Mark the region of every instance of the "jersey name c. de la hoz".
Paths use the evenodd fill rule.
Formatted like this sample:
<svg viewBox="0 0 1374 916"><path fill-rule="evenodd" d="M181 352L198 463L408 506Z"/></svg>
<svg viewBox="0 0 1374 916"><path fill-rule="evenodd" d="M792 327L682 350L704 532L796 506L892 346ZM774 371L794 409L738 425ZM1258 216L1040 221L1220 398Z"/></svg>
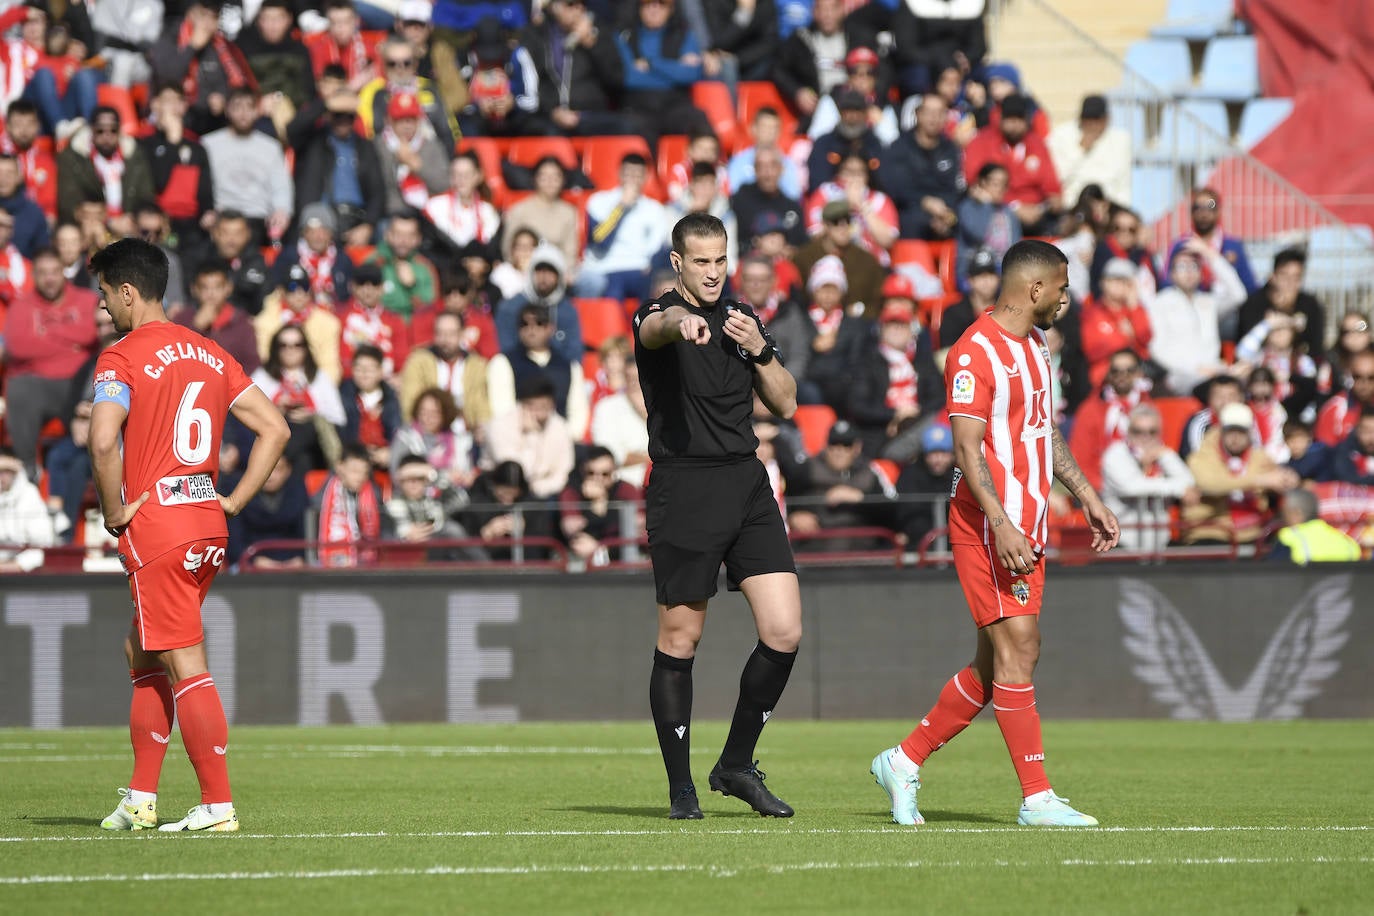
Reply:
<svg viewBox="0 0 1374 916"><path fill-rule="evenodd" d="M949 415L984 421L985 427L982 449L997 494L1010 521L1029 539L1038 552L1044 550L1048 535L1049 497L1053 473L1052 368L1043 332L1034 328L1028 338L1015 337L985 313L967 330L948 354L945 368ZM989 544L994 540L987 519L965 480L970 468L956 473L950 516L950 543Z"/></svg>
<svg viewBox="0 0 1374 916"><path fill-rule="evenodd" d="M708 308L693 307L674 289L643 303L633 318L635 356L648 413L649 453L654 462L728 460L753 456L758 444L752 421L755 372L748 357L722 330L728 309L737 309L758 321L750 306L725 299ZM712 338L703 347L689 341L676 341L656 349L644 348L639 339L640 324L651 315L673 306L681 306L706 320Z"/></svg>
<svg viewBox="0 0 1374 916"><path fill-rule="evenodd" d="M155 322L135 329L100 355L95 368L94 403L109 401L122 405L128 413L123 428L123 494L127 503L147 491L150 495L120 538L120 549L127 571L139 568L170 549L193 540L227 536L226 520L213 488L218 474L220 444L229 407L253 384L240 365L216 343L172 322Z"/></svg>

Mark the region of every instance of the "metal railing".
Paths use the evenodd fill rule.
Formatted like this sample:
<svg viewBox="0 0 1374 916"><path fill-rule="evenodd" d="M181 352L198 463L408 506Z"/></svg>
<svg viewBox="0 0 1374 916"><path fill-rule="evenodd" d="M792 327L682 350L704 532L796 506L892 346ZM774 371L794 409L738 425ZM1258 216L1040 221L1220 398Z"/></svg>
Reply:
<svg viewBox="0 0 1374 916"><path fill-rule="evenodd" d="M1348 226L1323 204L1232 142L1232 125L1239 124L1240 105L1208 102L1200 108L1156 84L1149 75L1128 68L1124 59L1044 0L1016 0L1036 7L1057 29L1056 61L1068 62L1088 56L1120 76L1114 86L1082 86L1082 94L1100 93L1109 97L1111 122L1132 135L1133 207L1150 226L1155 254L1162 259L1173 241L1191 230L1189 198L1193 188L1215 187L1223 197L1222 226L1228 234L1243 239L1257 282L1265 282L1275 254L1288 247L1306 248L1308 255L1306 286L1325 303L1328 319L1327 334L1332 336L1341 315L1353 309L1367 313L1374 302L1374 235L1367 226ZM1010 0L989 2L989 34ZM1225 125L1215 117L1220 105L1225 107Z"/></svg>

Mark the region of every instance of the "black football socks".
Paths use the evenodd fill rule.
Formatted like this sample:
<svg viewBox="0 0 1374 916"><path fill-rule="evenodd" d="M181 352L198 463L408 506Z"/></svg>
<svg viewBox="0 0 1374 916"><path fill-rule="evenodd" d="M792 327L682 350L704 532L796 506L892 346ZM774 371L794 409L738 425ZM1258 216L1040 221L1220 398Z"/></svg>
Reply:
<svg viewBox="0 0 1374 916"><path fill-rule="evenodd" d="M739 698L725 745L720 758L721 766L730 769L741 769L752 765L754 752L761 732L782 694L797 656L797 652L780 652L759 641L747 661L741 674Z"/></svg>
<svg viewBox="0 0 1374 916"><path fill-rule="evenodd" d="M670 797L675 797L684 789L693 785L690 767L690 723L693 694L692 674L693 660L672 657L656 649L650 683L650 700L651 710L669 783Z"/></svg>

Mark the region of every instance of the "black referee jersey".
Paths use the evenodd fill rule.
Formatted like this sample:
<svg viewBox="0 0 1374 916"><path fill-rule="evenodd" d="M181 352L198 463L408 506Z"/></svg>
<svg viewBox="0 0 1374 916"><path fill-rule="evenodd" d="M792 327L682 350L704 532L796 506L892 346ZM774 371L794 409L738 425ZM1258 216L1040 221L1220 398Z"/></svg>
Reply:
<svg viewBox="0 0 1374 916"><path fill-rule="evenodd" d="M643 303L634 318L636 359L646 404L650 456L655 465L729 463L754 456L758 443L752 424L754 369L742 348L722 332L728 308L737 308L758 321L750 306L723 298L710 308L692 306L674 289ZM654 350L642 347L637 330L646 316L679 305L706 319L712 338L704 347L688 341L677 341Z"/></svg>

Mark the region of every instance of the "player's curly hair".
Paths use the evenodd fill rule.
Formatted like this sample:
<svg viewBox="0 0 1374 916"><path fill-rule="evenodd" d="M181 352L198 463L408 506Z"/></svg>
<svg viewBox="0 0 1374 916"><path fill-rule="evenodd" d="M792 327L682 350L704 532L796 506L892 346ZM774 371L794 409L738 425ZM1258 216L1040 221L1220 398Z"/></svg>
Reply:
<svg viewBox="0 0 1374 916"><path fill-rule="evenodd" d="M138 238L124 238L110 244L91 257L88 266L89 273L113 287L118 287L126 283L133 287L145 301L160 302L164 297L168 281L169 266L167 257L160 247Z"/></svg>

